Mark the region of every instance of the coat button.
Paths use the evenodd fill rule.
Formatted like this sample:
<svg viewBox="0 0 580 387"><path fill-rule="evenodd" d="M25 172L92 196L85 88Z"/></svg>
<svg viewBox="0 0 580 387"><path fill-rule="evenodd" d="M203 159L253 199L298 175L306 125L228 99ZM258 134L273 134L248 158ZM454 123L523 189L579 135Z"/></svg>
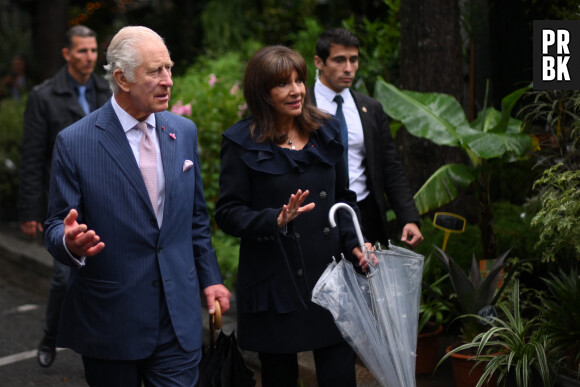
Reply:
<svg viewBox="0 0 580 387"><path fill-rule="evenodd" d="M322 199L326 199L328 195L326 191L322 190L324 191L322 191L319 193L319 197Z"/></svg>
<svg viewBox="0 0 580 387"><path fill-rule="evenodd" d="M330 233L330 229L329 227L325 227L323 230L323 234L325 235L329 235Z"/></svg>
<svg viewBox="0 0 580 387"><path fill-rule="evenodd" d="M300 238L300 233L295 233L295 238L298 239Z"/></svg>
<svg viewBox="0 0 580 387"><path fill-rule="evenodd" d="M297 275L300 276L304 275L303 274L303 270L301 269L300 269L297 271Z"/></svg>
<svg viewBox="0 0 580 387"><path fill-rule="evenodd" d="M152 283L153 286L155 287L159 286L160 282L159 280L154 280Z"/></svg>

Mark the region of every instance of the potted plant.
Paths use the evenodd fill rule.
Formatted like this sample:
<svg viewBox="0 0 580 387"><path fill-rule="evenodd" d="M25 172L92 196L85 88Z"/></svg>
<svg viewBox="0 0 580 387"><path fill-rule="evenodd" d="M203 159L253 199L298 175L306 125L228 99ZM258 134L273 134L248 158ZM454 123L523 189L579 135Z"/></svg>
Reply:
<svg viewBox="0 0 580 387"><path fill-rule="evenodd" d="M471 269L468 275L447 253L435 246L439 253L438 257L447 269L455 297L456 316L462 316L460 321L461 339L462 343L470 343L480 332L488 330L481 319L472 317L476 315L484 316L495 315L494 303L497 299L496 293L499 295L508 282L508 279L504 280L502 287L498 293L498 283L500 278L501 270L504 266L509 250L504 253L496 259L487 276L483 279L477 260L473 254ZM463 387L476 384L483 372L483 367L476 368L475 353L462 354L455 350L452 356L452 364L456 385ZM453 345L448 348L448 352L452 350Z"/></svg>
<svg viewBox="0 0 580 387"><path fill-rule="evenodd" d="M486 380L497 379L497 383L512 386L524 387L537 385L550 386L554 385L559 363L563 360L553 343L553 337L544 327L544 319L542 315L537 313L529 319L522 318L522 308L520 302L520 293L519 280L514 281L512 297L513 301L513 313L504 302L498 305L501 317L483 317L479 315L471 315L470 317L490 325L490 328L474 337L470 342L455 348L445 355L442 360L458 352L471 349L477 349L477 364L485 366L484 371L477 383L477 387L483 386Z"/></svg>
<svg viewBox="0 0 580 387"><path fill-rule="evenodd" d="M424 261L422 282L420 298L419 313L418 335L417 342L416 374L428 374L433 372L438 359L439 337L443 330L443 325L449 321L451 316L451 306L444 296L444 291L441 284L448 278L448 274L437 277L434 258L429 254Z"/></svg>

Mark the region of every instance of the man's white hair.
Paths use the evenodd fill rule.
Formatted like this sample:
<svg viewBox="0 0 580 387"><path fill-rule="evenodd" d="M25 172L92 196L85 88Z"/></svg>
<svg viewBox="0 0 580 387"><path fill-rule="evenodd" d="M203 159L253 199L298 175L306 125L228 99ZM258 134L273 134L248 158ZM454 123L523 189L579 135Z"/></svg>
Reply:
<svg viewBox="0 0 580 387"><path fill-rule="evenodd" d="M120 69L128 81L135 82L135 71L143 62L140 52L139 46L145 42L154 39L161 41L164 45L163 39L155 32L147 27L139 26L129 26L121 29L112 39L106 53L107 63L104 67L106 72L105 77L113 93L117 93L120 89L113 75L116 69Z"/></svg>

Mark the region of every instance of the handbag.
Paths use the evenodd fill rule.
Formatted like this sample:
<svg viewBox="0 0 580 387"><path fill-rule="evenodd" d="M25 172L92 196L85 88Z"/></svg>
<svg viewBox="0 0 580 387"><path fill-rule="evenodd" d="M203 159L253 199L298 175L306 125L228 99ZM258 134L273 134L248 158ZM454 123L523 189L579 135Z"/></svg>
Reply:
<svg viewBox="0 0 580 387"><path fill-rule="evenodd" d="M199 377L196 387L252 387L257 384L253 377L253 373L246 365L243 357L237 345L237 341L235 335L235 330L227 336L222 329L221 307L217 299L215 302L215 313L209 316L210 344L203 354L199 367ZM216 330L220 331L216 340Z"/></svg>

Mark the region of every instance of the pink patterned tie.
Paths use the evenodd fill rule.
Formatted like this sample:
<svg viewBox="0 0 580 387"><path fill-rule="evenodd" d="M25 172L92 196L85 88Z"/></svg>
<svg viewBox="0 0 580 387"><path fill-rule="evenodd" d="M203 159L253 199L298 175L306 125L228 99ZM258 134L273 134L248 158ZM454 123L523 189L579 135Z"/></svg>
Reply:
<svg viewBox="0 0 580 387"><path fill-rule="evenodd" d="M138 122L137 127L143 134L139 143L139 165L148 193L156 216L158 211L158 194L157 171L157 154L154 142L149 134L146 122Z"/></svg>

